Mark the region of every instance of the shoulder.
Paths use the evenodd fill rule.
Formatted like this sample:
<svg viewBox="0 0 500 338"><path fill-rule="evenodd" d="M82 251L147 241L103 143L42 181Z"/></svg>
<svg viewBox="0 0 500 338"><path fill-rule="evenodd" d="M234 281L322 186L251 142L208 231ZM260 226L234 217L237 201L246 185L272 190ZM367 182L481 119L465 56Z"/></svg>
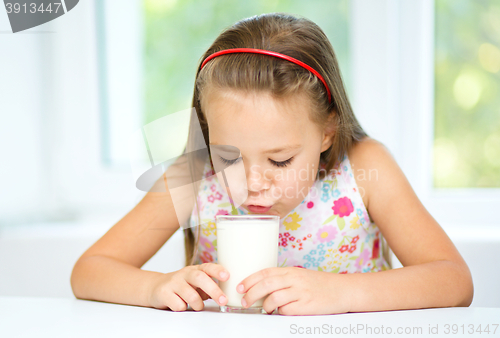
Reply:
<svg viewBox="0 0 500 338"><path fill-rule="evenodd" d="M369 209L370 199L373 195L373 192L381 188L381 185L388 184L389 178L393 175L402 174L402 173L394 158L386 146L380 142L370 137L365 137L351 148L348 153L349 159L355 180L367 210Z"/></svg>
<svg viewBox="0 0 500 338"><path fill-rule="evenodd" d="M432 261L445 260L453 261L467 269L462 258L447 235L421 202L401 169L388 149L381 143L367 137L353 147L348 154L352 159L351 166L355 168L357 187L366 189L366 195L363 200L367 199L366 207L371 218L380 230L392 250L403 266L421 264ZM363 180L359 176L363 171L365 175ZM373 174L369 175L370 169Z"/></svg>
<svg viewBox="0 0 500 338"><path fill-rule="evenodd" d="M370 137L366 137L359 141L349 150L348 155L349 159L357 160L360 164L372 164L380 162L387 162L388 159L394 160L392 155L386 146L382 143Z"/></svg>

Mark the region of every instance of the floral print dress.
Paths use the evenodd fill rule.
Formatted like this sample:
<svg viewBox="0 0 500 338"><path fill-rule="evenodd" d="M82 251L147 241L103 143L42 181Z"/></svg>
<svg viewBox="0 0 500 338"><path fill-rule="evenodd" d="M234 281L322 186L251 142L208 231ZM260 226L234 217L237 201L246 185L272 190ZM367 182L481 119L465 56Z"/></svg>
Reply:
<svg viewBox="0 0 500 338"><path fill-rule="evenodd" d="M317 179L314 187L302 202L286 216L280 220L278 267L298 267L336 273L353 273L382 271L392 268L382 255L383 246L387 245L379 229L371 219L364 204L355 181L347 154L323 179ZM217 242L215 216L231 214L231 206L228 196L220 185L208 160L204 172L205 179L201 184L198 199L201 221L197 222L198 216L194 209L190 221L191 230L195 233L196 225L201 223L201 231L195 264L207 262L217 262ZM241 207L236 210L241 216L250 213Z"/></svg>

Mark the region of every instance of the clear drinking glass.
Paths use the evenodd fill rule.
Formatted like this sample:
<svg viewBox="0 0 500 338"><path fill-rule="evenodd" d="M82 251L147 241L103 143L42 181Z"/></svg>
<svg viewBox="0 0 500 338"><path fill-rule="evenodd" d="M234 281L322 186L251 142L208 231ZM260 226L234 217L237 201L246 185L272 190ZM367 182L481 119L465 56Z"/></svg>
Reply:
<svg viewBox="0 0 500 338"><path fill-rule="evenodd" d="M243 308L240 301L244 295L237 292L236 287L245 278L254 273L266 268L277 267L279 234L279 216L269 215L242 215L238 216L216 215L217 251L218 263L228 270L230 277L226 282L219 281L219 286L228 299L227 306L220 306L220 312L255 313L266 313L262 306L265 297L257 301L248 308Z"/></svg>

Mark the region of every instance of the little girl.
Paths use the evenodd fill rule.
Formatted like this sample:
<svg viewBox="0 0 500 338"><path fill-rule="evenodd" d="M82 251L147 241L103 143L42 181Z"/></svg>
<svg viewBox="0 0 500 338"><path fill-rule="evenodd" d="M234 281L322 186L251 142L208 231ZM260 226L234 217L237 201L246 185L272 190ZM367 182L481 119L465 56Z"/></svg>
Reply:
<svg viewBox="0 0 500 338"><path fill-rule="evenodd" d="M174 272L160 273L140 269L180 226L169 193L148 192L141 202L81 256L75 265L71 279L74 295L79 298L183 311L190 305L196 312L204 308L203 300L211 298L223 306L228 301L216 282L230 279L229 272L217 263L214 215L260 213L280 216L279 267L262 270L241 281L236 290L244 295L241 306L248 307L265 295L264 309L269 313L277 309L280 315L307 315L471 305L474 285L468 267L444 231L422 205L398 165L384 145L367 136L355 117L347 97L334 51L322 30L309 20L275 12L245 19L222 32L202 57L196 78L193 103L206 143L213 147L228 145L239 149L240 155L234 158L225 158L213 152L203 168L204 180L197 196L201 208L193 211L189 220L190 227L184 230L186 242L186 267ZM248 196L236 210L225 186L214 174L215 161L230 165L239 162L245 169ZM391 269L389 246L403 265L401 269ZM150 229L166 227L166 231L146 231Z"/></svg>

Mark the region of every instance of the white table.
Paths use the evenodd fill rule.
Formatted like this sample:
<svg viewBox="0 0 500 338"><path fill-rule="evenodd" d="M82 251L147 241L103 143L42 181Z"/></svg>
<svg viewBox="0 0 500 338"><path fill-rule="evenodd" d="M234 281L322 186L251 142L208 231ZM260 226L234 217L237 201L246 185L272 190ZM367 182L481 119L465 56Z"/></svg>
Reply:
<svg viewBox="0 0 500 338"><path fill-rule="evenodd" d="M64 298L0 297L0 337L168 337L260 337L315 336L306 332L316 330L317 336L346 336L365 337L370 336L387 337L389 327L394 337L404 336L489 337L500 337L500 308L447 308L397 311L354 313L324 316L292 316L219 313L216 304L211 300L205 301L205 310L200 312L191 311L177 312L140 307ZM453 324L457 325L459 332L452 335ZM437 329L438 334L429 334L429 328ZM485 333L484 328L489 324L490 334ZM473 334L467 333L472 326L475 330ZM413 334L404 334L405 330L413 331ZM480 325L483 333L476 332ZM450 332L445 334L448 323ZM397 335L397 329L404 331ZM463 324L465 333L461 333ZM369 326L372 330L372 335L368 330Z"/></svg>

